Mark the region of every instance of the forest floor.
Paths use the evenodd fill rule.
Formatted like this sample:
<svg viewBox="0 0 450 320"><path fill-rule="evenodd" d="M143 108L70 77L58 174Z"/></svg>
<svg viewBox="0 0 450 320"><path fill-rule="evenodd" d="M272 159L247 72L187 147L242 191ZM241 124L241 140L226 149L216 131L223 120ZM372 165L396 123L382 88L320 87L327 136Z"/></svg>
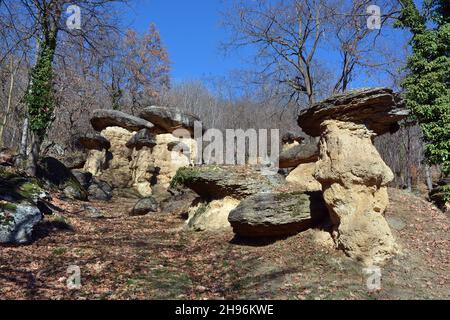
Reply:
<svg viewBox="0 0 450 320"><path fill-rule="evenodd" d="M233 239L233 233L194 233L183 230L184 219L177 213L164 213L141 217L129 217L127 213L134 202L120 198L110 203L93 202L88 205L99 209L104 216L97 217L90 212L81 210L83 203L72 203L65 213L46 217L37 233L37 239L32 245L21 247L0 247L0 299L368 299L450 299L450 218L424 200L400 190L390 189L391 204L386 215L403 252L382 268L381 290L371 291L367 288L363 267L352 261L339 251L319 246L313 239L310 231L270 243L240 243ZM68 266L77 265L81 272L81 288L74 290L67 289Z"/></svg>

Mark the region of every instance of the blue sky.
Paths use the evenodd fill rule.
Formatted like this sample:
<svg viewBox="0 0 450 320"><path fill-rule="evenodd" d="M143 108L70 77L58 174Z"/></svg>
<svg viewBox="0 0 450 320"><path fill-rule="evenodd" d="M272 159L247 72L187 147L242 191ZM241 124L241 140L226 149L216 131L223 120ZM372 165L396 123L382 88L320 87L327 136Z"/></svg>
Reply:
<svg viewBox="0 0 450 320"><path fill-rule="evenodd" d="M126 13L128 20L124 22L139 31L145 31L150 23L154 22L161 34L163 42L168 50L170 58L173 63L172 78L175 82L186 80L225 76L233 70L245 69L246 56L243 51L230 53L226 57L220 49L220 43L227 40L227 32L219 25L222 19L221 12L224 8L223 0L132 0L132 11ZM361 73L353 83L353 87L385 85L391 85L387 82L383 84L384 78L374 78ZM328 67L334 67L339 60L338 56L325 47L318 55L325 55ZM396 47L395 34L390 31L384 43L390 46Z"/></svg>
<svg viewBox="0 0 450 320"><path fill-rule="evenodd" d="M160 32L173 64L172 76L175 81L179 81L187 79L197 79L211 76L224 75L228 71L242 66L242 61L237 53L224 57L219 48L220 42L226 40L226 33L220 26L221 15L219 11L222 7L221 0L137 0L132 6L134 11L130 15L130 24L139 31L144 31L151 22L155 23Z"/></svg>

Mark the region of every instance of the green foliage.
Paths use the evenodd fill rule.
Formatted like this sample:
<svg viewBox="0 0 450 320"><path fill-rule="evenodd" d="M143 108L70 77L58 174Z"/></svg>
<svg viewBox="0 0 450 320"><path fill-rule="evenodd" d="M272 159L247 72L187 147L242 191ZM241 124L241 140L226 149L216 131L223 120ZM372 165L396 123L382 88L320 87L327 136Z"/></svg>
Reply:
<svg viewBox="0 0 450 320"><path fill-rule="evenodd" d="M410 43L412 47L412 55L408 58L407 67L408 74L403 82L407 104L422 128L426 145L426 157L429 163L441 165L444 174L450 174L450 4L449 0L428 0L424 2L424 13L421 13L412 0L401 0L403 7L397 26L411 30L413 35Z"/></svg>
<svg viewBox="0 0 450 320"><path fill-rule="evenodd" d="M53 78L53 69L52 65L55 51L52 45L43 43L35 66L32 71L31 76L31 85L25 98L28 106L28 111L30 122L30 129L40 137L41 139L44 138L46 132L52 121L54 108L54 103L53 86L52 82Z"/></svg>
<svg viewBox="0 0 450 320"><path fill-rule="evenodd" d="M443 200L446 202L450 202L450 184L443 186L442 188L444 195Z"/></svg>
<svg viewBox="0 0 450 320"><path fill-rule="evenodd" d="M196 175L195 169L193 169L188 167L179 168L176 174L173 178L170 185L171 188L174 188L180 185L184 185L185 182L188 181L195 179Z"/></svg>

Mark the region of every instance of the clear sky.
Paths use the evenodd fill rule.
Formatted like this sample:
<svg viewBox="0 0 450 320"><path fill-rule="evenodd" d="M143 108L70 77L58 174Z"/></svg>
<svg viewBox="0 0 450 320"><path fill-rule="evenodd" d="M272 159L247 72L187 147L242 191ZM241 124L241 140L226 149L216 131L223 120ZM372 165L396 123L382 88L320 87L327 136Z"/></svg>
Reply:
<svg viewBox="0 0 450 320"><path fill-rule="evenodd" d="M173 65L172 77L176 81L187 79L196 79L210 76L223 75L228 71L242 66L238 53L225 57L219 48L221 41L226 40L226 33L220 26L221 16L220 11L223 6L220 0L134 0L132 7L134 12L130 14L130 24L139 31L144 31L151 22L155 23L169 52Z"/></svg>
<svg viewBox="0 0 450 320"><path fill-rule="evenodd" d="M224 8L224 0L132 0L130 13L126 13L128 19L127 24L139 31L145 31L150 23L154 22L159 30L172 62L173 62L172 77L175 82L184 80L208 78L215 76L225 76L231 71L245 68L245 52L233 52L226 57L220 49L220 43L227 40L227 32L219 25L222 19L221 12ZM384 79L374 79L369 76L360 74L353 83L354 87L383 85ZM332 68L339 61L339 57L334 55L328 48L319 49L318 55L325 55L328 66ZM383 41L389 46L396 46L396 35L390 32L388 38Z"/></svg>

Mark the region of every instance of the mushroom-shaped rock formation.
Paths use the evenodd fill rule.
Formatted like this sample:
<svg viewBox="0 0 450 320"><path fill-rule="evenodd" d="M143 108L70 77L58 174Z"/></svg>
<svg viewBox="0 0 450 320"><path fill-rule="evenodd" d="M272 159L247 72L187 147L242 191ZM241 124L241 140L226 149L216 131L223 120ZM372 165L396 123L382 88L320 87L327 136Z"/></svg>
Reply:
<svg viewBox="0 0 450 320"><path fill-rule="evenodd" d="M403 101L389 89L364 89L334 96L314 106L309 110L300 112L299 123L305 132L311 135L320 135L320 156L315 168L315 178L321 183L324 195L334 227L333 235L338 247L343 249L348 255L367 265L382 263L396 252L397 247L383 214L388 204L387 184L393 179L392 171L384 162L372 142L375 135L391 131L408 113L403 108Z"/></svg>
<svg viewBox="0 0 450 320"><path fill-rule="evenodd" d="M404 101L389 88L372 88L370 89L361 89L341 94L335 95L300 112L298 118L298 124L306 134L313 136L320 136L322 128L321 125L324 121L330 119L361 124L378 135L398 130L398 122L403 119L409 114L408 110L404 108Z"/></svg>
<svg viewBox="0 0 450 320"><path fill-rule="evenodd" d="M125 129L129 131L138 131L142 129L147 129L154 130L154 125L151 123L143 119L115 110L95 110L91 119L91 125L95 130L100 132L109 127L120 127Z"/></svg>
<svg viewBox="0 0 450 320"><path fill-rule="evenodd" d="M83 171L88 172L95 176L100 174L105 167L107 161L106 156L107 150L111 149L111 143L104 137L99 134L88 133L84 136L80 137L76 139L76 143L88 150L88 154L85 162L83 167Z"/></svg>
<svg viewBox="0 0 450 320"><path fill-rule="evenodd" d="M110 149L111 145L109 141L105 138L99 134L98 134L89 133L84 136L79 137L76 142L83 147L88 150L97 150L99 151L106 150Z"/></svg>
<svg viewBox="0 0 450 320"><path fill-rule="evenodd" d="M148 129L142 129L136 133L126 144L127 148L139 150L143 148L144 147L152 148L153 147L157 144L156 141L154 134Z"/></svg>
<svg viewBox="0 0 450 320"><path fill-rule="evenodd" d="M171 133L178 129L184 129L188 130L192 134L194 131L194 122L201 120L196 116L182 111L178 108L171 107L151 106L143 109L144 110L140 113L140 117L153 123L155 126L161 128L162 132Z"/></svg>

